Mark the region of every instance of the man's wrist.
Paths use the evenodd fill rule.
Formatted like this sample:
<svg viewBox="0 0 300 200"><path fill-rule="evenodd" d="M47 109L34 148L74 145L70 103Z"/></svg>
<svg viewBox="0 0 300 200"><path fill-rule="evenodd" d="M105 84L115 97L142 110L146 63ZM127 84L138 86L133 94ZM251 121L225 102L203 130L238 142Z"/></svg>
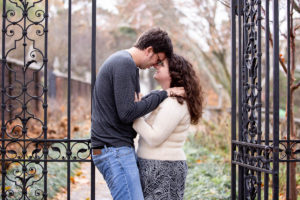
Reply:
<svg viewBox="0 0 300 200"><path fill-rule="evenodd" d="M170 90L168 88L167 90L163 90L166 92L168 98L169 96L170 98Z"/></svg>

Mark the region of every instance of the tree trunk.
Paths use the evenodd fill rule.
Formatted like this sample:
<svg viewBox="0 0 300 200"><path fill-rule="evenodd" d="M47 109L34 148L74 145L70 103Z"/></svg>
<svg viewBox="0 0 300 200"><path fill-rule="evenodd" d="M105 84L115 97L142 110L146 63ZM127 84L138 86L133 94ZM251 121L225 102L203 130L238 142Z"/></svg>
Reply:
<svg viewBox="0 0 300 200"><path fill-rule="evenodd" d="M294 119L294 110L293 112L294 104L294 91L295 91L292 86L294 85L295 80L294 76L296 67L295 58L295 37L293 23L293 18L292 13L290 17L289 15L291 21L291 25L290 29L291 31L290 35L287 36L290 37L291 53L291 77L290 84L288 88L289 88L290 92L290 139L296 139L296 131ZM296 200L297 198L296 174L296 162L292 162L291 164L290 162L289 175L289 191L290 195L289 196L289 200ZM291 150L291 152L294 152L295 150L296 145L294 145L294 146Z"/></svg>
<svg viewBox="0 0 300 200"><path fill-rule="evenodd" d="M290 163L289 172L289 200L296 200L297 198L296 178L296 162L292 162ZM294 114L293 110L294 104L294 95L293 97L294 92L292 91L291 90L290 107L290 139L296 139L296 133L294 121ZM294 152L296 147L294 144L294 146L291 150L291 152ZM292 157L291 159L293 159Z"/></svg>

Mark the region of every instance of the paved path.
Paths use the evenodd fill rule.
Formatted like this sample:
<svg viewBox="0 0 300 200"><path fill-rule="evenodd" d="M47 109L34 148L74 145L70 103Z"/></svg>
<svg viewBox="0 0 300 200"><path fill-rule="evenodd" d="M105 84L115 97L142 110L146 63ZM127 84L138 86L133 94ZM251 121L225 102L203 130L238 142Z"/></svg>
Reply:
<svg viewBox="0 0 300 200"><path fill-rule="evenodd" d="M72 180L71 189L71 200L90 200L90 192L91 188L90 177L90 169L91 171L90 163L81 163L81 168L71 180ZM112 198L109 190L107 186L105 181L99 171L96 168L96 200L112 200ZM67 198L67 194L66 189L64 189L53 199L56 200L66 200Z"/></svg>

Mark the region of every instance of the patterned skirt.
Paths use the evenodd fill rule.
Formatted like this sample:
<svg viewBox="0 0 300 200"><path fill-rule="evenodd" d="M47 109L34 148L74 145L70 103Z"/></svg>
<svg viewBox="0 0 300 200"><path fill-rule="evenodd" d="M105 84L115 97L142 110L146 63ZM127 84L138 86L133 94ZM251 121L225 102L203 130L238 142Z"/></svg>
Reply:
<svg viewBox="0 0 300 200"><path fill-rule="evenodd" d="M184 195L185 183L186 178L188 169L186 161L171 161L153 160L138 158L138 164L142 187L145 200L182 200Z"/></svg>

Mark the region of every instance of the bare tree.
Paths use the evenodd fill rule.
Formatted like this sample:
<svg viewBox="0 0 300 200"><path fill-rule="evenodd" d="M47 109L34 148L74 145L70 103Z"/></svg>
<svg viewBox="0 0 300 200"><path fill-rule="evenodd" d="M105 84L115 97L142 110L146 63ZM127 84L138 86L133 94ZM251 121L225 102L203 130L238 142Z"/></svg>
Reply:
<svg viewBox="0 0 300 200"><path fill-rule="evenodd" d="M289 112L290 114L290 135L292 140L297 139L294 112L295 105L294 98L295 92L300 86L300 80L297 81L295 77L296 63L296 31L300 29L300 25L299 21L295 23L295 19L294 17L295 13L300 13L299 9L300 3L300 1L297 2L294 0L292 4L291 8L286 8L291 10L290 15L291 16L287 16L290 20L290 34L288 35L284 35L286 39L290 38L291 55L290 60L291 69L290 74L291 79L290 80L288 88L290 91L290 98L288 103L290 104ZM289 198L290 200L295 199L297 199L297 194L296 171L296 162L292 162L291 164L290 162L289 185L289 194L290 194ZM283 69L285 70L286 74L288 73L285 66L285 62L284 62L283 58L280 58L280 62ZM296 149L296 145L293 145L292 150L294 153ZM288 121L287 116L288 109L287 107L286 117Z"/></svg>
<svg viewBox="0 0 300 200"><path fill-rule="evenodd" d="M113 26L125 26L133 28L138 34L147 29L154 26L158 26L168 31L173 42L176 52L188 58L199 69L202 75L203 82L209 82L211 87L218 91L220 83L227 92L228 97L230 93L230 78L228 70L228 62L227 57L230 34L230 29L229 18L225 20L229 21L218 27L215 23L217 8L217 3L208 4L202 1L195 1L197 4L197 9L200 8L203 10L195 12L195 20L193 21L186 16L186 13L181 10L182 7L189 9L195 5L184 3L176 3L171 0L165 0L161 1L155 0L151 1L137 0L120 0L117 7L119 11L119 15L114 19ZM193 22L193 25L180 22L184 19ZM205 49L199 41L200 40L204 41L209 48ZM198 34L196 38L191 36L190 31ZM206 6L206 10L200 7L204 5ZM206 27L208 32L203 32ZM210 13L207 14L207 9ZM204 27L206 23L208 26ZM223 34L218 33L223 32Z"/></svg>
<svg viewBox="0 0 300 200"><path fill-rule="evenodd" d="M229 62L228 58L230 53L229 49L230 45L230 30L229 11L230 10L226 9L226 15L223 15L224 19L223 20L217 19L218 15L217 14L219 10L221 4L217 1L207 1L195 0L188 6L196 8L195 17L196 20L191 20L194 26L189 26L190 30L192 28L196 34L198 32L200 38L205 41L208 47L208 50L204 50L197 41L197 39L191 39L196 46L197 50L201 53L202 57L209 68L208 69L218 83L222 85L229 95L230 93L230 83L231 79L229 71ZM217 21L222 21L221 26L216 23Z"/></svg>
<svg viewBox="0 0 300 200"><path fill-rule="evenodd" d="M286 107L286 121L288 121L288 111L290 114L289 122L290 126L290 139L295 140L297 139L295 119L295 97L296 93L295 92L300 86L300 80L297 80L296 75L296 64L297 60L300 61L299 57L297 58L296 55L297 48L296 47L296 43L299 43L297 32L300 28L299 18L296 18L295 15L296 13L300 13L299 7L300 5L300 1L294 0L291 3L291 8L287 8L285 5L282 9L290 9L290 15L285 18L281 23L286 22L288 17L290 21L290 31L289 29L290 34L285 33L281 33L281 35L285 40L281 41L284 47L288 47L283 44L289 39L290 41L290 58L287 59L283 58L288 56L281 54L279 56L279 61L280 65L286 76L288 76L288 70L287 63L288 59L290 59L290 77L288 89L290 93L290 97L289 102L287 100ZM289 169L289 200L297 199L297 191L296 172L296 168L297 162L291 162ZM297 146L294 144L290 144L291 152L295 152ZM270 33L269 41L271 46L273 47L272 33ZM290 108L288 110L288 104L290 104ZM294 155L291 156L294 157ZM281 50L284 51L286 50Z"/></svg>

